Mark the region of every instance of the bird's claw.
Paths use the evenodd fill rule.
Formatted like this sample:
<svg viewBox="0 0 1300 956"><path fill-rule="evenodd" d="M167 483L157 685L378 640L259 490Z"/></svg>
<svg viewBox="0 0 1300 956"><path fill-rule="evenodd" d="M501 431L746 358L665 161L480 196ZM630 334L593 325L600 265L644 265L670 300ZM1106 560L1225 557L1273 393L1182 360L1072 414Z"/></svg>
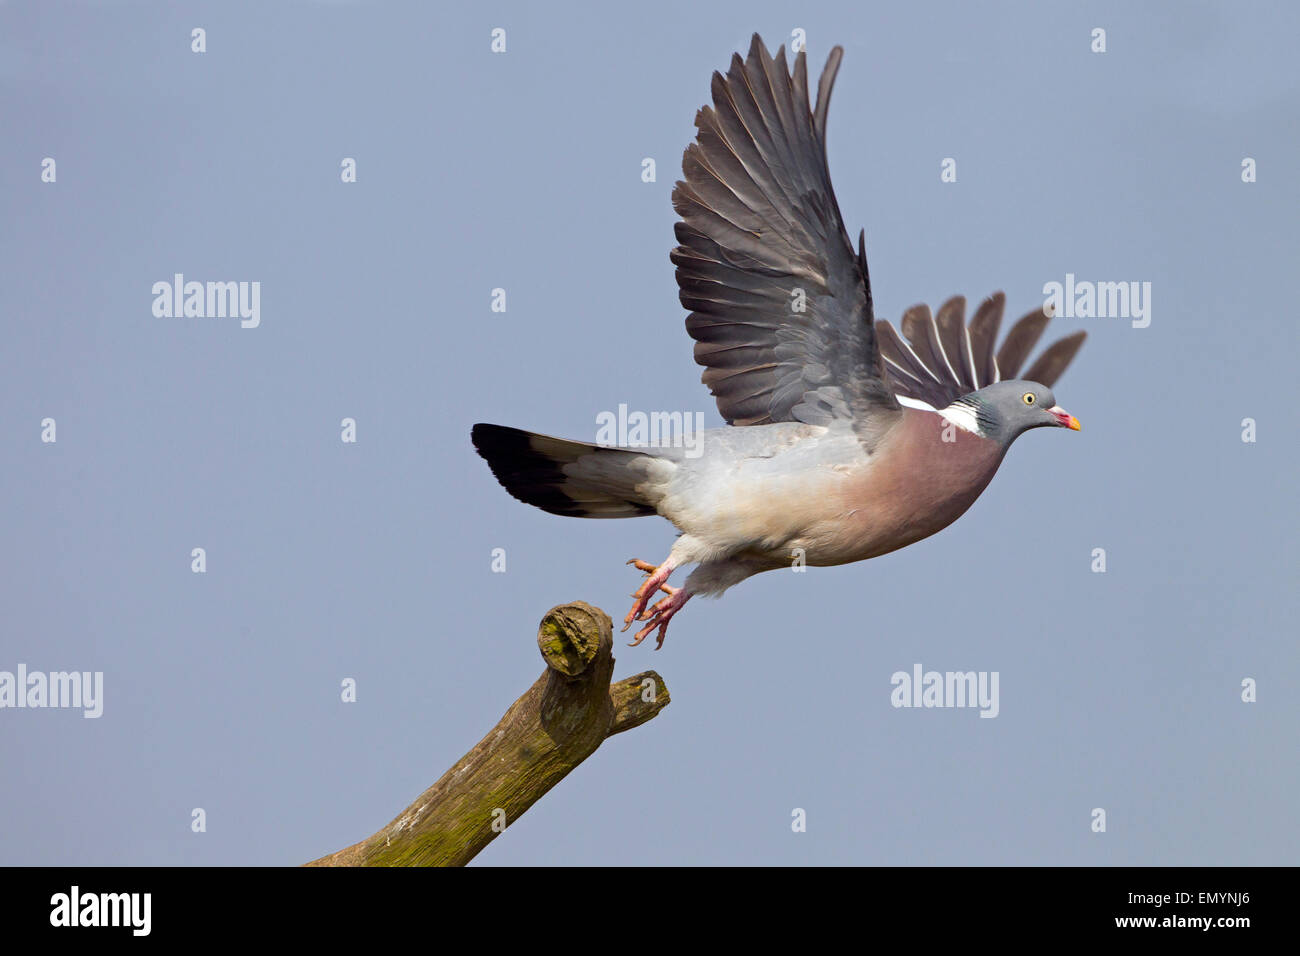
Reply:
<svg viewBox="0 0 1300 956"><path fill-rule="evenodd" d="M635 621L648 619L646 606L651 596L661 590L671 598L679 589L668 586L666 582L673 569L666 560L662 565L656 566L644 561L632 558L627 563L646 573L647 577L632 595L635 603L625 618L622 631L626 632Z"/></svg>
<svg viewBox="0 0 1300 956"><path fill-rule="evenodd" d="M661 600L652 608L638 616L637 620L649 621L636 635L628 646L639 646L652 631L658 629L655 649L661 649L665 640L668 623L687 600L687 594L681 588L675 588L670 596Z"/></svg>

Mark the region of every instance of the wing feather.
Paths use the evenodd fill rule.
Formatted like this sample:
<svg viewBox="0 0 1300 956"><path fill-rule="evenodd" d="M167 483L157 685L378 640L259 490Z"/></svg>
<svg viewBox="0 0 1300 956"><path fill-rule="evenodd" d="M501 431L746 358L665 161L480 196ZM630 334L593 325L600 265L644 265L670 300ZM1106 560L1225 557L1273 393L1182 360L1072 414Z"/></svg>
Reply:
<svg viewBox="0 0 1300 956"><path fill-rule="evenodd" d="M961 324L966 300L959 296L946 301L935 317L924 304L907 309L900 323L901 337L887 320L878 320L874 326L885 369L897 397L924 402L937 409L945 407L961 397L1003 379L1022 378L1052 387L1075 357L1087 335L1081 330L1060 339L1044 350L1023 375L1019 372L1051 319L1040 309L1023 316L1012 328L995 354L994 348L1005 305L1005 296L999 291L983 301L967 325Z"/></svg>
<svg viewBox="0 0 1300 956"><path fill-rule="evenodd" d="M837 418L849 418L868 447L900 418L901 409L887 380L875 336L864 248L853 251L830 183L825 144L826 113L842 50L835 48L820 79L815 113L810 109L806 56L800 51L790 70L783 48L772 57L755 34L747 57L733 56L726 74L714 72L711 85L713 103L697 112L697 139L684 150L683 177L673 191L678 247L672 252L682 305L691 311L685 326L696 343L695 358L724 418L736 426L793 420L824 425Z"/></svg>

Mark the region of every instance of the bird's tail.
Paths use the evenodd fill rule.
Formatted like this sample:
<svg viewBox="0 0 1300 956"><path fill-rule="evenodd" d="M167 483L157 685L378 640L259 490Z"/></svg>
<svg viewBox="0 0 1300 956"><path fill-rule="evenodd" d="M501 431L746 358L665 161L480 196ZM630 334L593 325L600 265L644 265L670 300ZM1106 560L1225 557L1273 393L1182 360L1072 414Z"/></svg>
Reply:
<svg viewBox="0 0 1300 956"><path fill-rule="evenodd" d="M597 518L620 518L653 515L667 480L676 466L667 458L642 452L551 437L509 427L482 423L474 425L471 432L473 444L504 488L517 499L556 515Z"/></svg>

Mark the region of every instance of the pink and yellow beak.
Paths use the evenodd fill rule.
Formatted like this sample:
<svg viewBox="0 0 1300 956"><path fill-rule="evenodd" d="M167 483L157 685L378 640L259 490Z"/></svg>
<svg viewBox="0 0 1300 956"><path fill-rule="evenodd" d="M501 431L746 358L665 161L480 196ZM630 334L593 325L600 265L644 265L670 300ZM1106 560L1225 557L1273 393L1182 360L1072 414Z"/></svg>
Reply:
<svg viewBox="0 0 1300 956"><path fill-rule="evenodd" d="M1047 410L1055 417L1059 426L1068 428L1077 431L1081 431L1081 425L1078 419L1068 413L1059 406L1054 406Z"/></svg>

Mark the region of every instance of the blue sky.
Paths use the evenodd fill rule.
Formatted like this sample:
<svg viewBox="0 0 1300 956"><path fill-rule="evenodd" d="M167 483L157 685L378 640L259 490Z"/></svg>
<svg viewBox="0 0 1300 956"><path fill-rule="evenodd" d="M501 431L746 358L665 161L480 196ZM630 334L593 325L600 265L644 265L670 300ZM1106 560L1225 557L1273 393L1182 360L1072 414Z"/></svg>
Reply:
<svg viewBox="0 0 1300 956"><path fill-rule="evenodd" d="M1300 79L1292 48L1300 15L1286 4L663 4L595 14L578 4L54 4L0 3L0 246L1 514L0 669L103 671L104 713L0 708L0 864L296 864L378 830L477 741L542 670L533 634L551 605L585 599L621 619L638 577L623 561L665 556L675 532L664 520L575 521L528 508L505 495L468 443L471 423L487 421L591 440L600 414L627 407L718 415L693 363L672 271L672 185L711 77L758 30L773 48L805 30L814 76L835 43L846 48L828 124L831 175L851 234L865 226L877 315L1005 289L1012 318L1038 306L1050 281L1149 281L1152 319L1056 318L1052 333L1088 328L1090 340L1054 392L1085 429L1025 435L972 511L940 535L866 564L753 577L717 601L695 600L674 620L664 651L616 646L616 678L657 668L674 700L654 722L610 741L479 856L478 864L1285 864L1297 861L1296 459L1294 389ZM891 707L891 674L923 668L999 673L1000 713ZM260 282L260 321L154 316L152 286L180 272L196 280ZM344 157L357 160L357 183L339 181ZM339 441L343 418L357 421L357 442ZM957 182L940 182L943 159L956 159ZM492 549L505 548L507 573L492 573ZM358 701L341 703L339 682L351 677ZM506 30L507 52L490 52L495 27ZM191 52L193 28L206 30L206 53Z"/></svg>

